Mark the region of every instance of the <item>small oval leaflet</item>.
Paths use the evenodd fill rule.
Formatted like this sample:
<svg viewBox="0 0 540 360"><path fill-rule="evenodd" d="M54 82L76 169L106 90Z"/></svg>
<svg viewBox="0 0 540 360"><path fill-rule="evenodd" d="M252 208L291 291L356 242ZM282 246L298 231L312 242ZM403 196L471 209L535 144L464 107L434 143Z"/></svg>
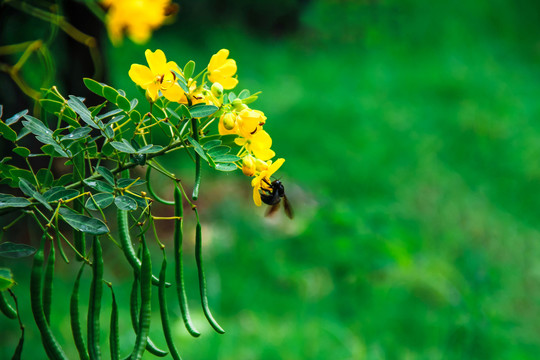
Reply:
<svg viewBox="0 0 540 360"><path fill-rule="evenodd" d="M96 202L97 206L101 209L105 209L112 204L114 200L114 196L112 194L108 193L99 193L94 195L93 196L93 200L89 197L86 202L86 207L90 210L97 211ZM94 202L95 199L95 204Z"/></svg>
<svg viewBox="0 0 540 360"><path fill-rule="evenodd" d="M109 232L107 225L98 219L79 214L67 208L63 207L59 209L59 212L62 217L69 225L75 229L89 234L96 235L101 235L105 234Z"/></svg>
<svg viewBox="0 0 540 360"><path fill-rule="evenodd" d="M8 258L18 258L25 257L33 255L37 251L34 247L24 244L18 244L7 241L0 244L0 256Z"/></svg>
<svg viewBox="0 0 540 360"><path fill-rule="evenodd" d="M137 208L137 202L133 199L129 197L125 196L119 196L114 199L114 201L116 206L121 210L125 210L129 211L136 210Z"/></svg>

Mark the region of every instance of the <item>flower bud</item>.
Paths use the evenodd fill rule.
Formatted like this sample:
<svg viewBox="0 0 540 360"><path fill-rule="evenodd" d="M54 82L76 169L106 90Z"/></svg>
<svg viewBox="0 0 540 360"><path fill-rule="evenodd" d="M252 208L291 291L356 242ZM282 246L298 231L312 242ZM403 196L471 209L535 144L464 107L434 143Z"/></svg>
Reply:
<svg viewBox="0 0 540 360"><path fill-rule="evenodd" d="M232 104L235 110L240 111L245 110L243 109L248 109L247 105L244 104L242 100L237 98L238 99L233 100Z"/></svg>
<svg viewBox="0 0 540 360"><path fill-rule="evenodd" d="M211 90L212 94L218 98L222 97L223 95L223 87L220 83L216 82L211 86Z"/></svg>
<svg viewBox="0 0 540 360"><path fill-rule="evenodd" d="M230 112L229 112L222 115L222 122L225 129L230 130L234 129L236 125L236 116L234 113Z"/></svg>
<svg viewBox="0 0 540 360"><path fill-rule="evenodd" d="M247 155L243 157L242 162L242 172L247 176L253 176L255 173L256 167L255 163L255 159L252 155Z"/></svg>

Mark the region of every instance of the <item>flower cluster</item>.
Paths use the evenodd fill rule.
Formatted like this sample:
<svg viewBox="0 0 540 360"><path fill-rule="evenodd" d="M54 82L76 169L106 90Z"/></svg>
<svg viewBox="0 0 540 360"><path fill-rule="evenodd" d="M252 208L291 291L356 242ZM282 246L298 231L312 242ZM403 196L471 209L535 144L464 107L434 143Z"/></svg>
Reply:
<svg viewBox="0 0 540 360"><path fill-rule="evenodd" d="M263 128L266 122L267 118L262 111L253 109L247 106L257 99L257 94L249 95L245 90L238 95L231 91L237 86L238 81L236 77L237 67L235 60L229 58L229 53L228 49L223 49L212 56L206 69L192 79L190 74L184 74L183 70L173 61L167 61L165 54L159 49L154 52L147 49L145 53L148 66L136 64L132 65L129 71L130 78L145 91L147 97L152 103L162 96L169 101L187 105L204 104L216 106L219 110L215 112L206 124L206 128L214 119L219 119L217 127L220 135L236 135L235 142L240 148L237 154L239 160L235 162L237 168L241 169L246 176L252 177L253 199L256 205L261 206L261 193L266 194L271 191L271 182L270 177L278 170L285 160L280 158L274 162L270 159L275 158L275 152L271 149L272 141L270 136ZM224 90L230 90L227 95Z"/></svg>
<svg viewBox="0 0 540 360"><path fill-rule="evenodd" d="M145 43L150 38L152 31L160 27L167 18L172 9L171 0L102 0L101 3L108 11L106 17L106 23L111 41L115 44L120 42L125 32L130 39L137 43Z"/></svg>

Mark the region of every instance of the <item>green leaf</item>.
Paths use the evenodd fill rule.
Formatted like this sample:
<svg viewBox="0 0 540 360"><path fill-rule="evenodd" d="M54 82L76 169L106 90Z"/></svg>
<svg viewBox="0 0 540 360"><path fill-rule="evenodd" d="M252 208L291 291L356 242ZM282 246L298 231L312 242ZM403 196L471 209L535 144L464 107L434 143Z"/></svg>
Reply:
<svg viewBox="0 0 540 360"><path fill-rule="evenodd" d="M20 197L15 197L11 195L4 194L0 194L0 209L7 208L20 208L29 206L31 203L28 199Z"/></svg>
<svg viewBox="0 0 540 360"><path fill-rule="evenodd" d="M136 110L134 110L130 113L130 117L134 124L140 122L141 118L141 117L140 113Z"/></svg>
<svg viewBox="0 0 540 360"><path fill-rule="evenodd" d="M58 210L60 214L66 223L67 223L76 230L93 235L101 235L105 234L109 232L107 225L98 219L79 214L66 207L62 207Z"/></svg>
<svg viewBox="0 0 540 360"><path fill-rule="evenodd" d="M142 185L146 183L147 182L139 179L135 179L121 178L123 179L118 179L118 187L121 188L125 188L129 186L132 187L134 187Z"/></svg>
<svg viewBox="0 0 540 360"><path fill-rule="evenodd" d="M31 132L36 135L46 137L52 138L52 136L53 132L42 122L36 118L33 117L29 115L24 115L25 120L23 122L23 126Z"/></svg>
<svg viewBox="0 0 540 360"><path fill-rule="evenodd" d="M217 170L225 172L229 172L233 171L237 169L237 166L233 163L217 163L215 167Z"/></svg>
<svg viewBox="0 0 540 360"><path fill-rule="evenodd" d="M125 115L119 115L121 116L117 116L111 119L107 124L107 126L111 126L111 125L124 119L125 117Z"/></svg>
<svg viewBox="0 0 540 360"><path fill-rule="evenodd" d="M12 287L15 282L12 275L11 270L7 268L0 268L0 291L4 291Z"/></svg>
<svg viewBox="0 0 540 360"><path fill-rule="evenodd" d="M133 199L129 197L125 196L119 196L114 199L115 205L119 208L117 209L131 211L137 209L137 202Z"/></svg>
<svg viewBox="0 0 540 360"><path fill-rule="evenodd" d="M34 185L22 178L19 181L19 187L23 192L25 195L30 196L32 197L43 205L49 210L52 210L52 208L48 203L44 197L40 193L36 191Z"/></svg>
<svg viewBox="0 0 540 360"><path fill-rule="evenodd" d="M189 136L187 136L188 141L191 143L195 151L206 161L207 161L207 157L204 151L199 143Z"/></svg>
<svg viewBox="0 0 540 360"><path fill-rule="evenodd" d="M112 127L112 126L107 125L109 126L106 126L102 132L101 132L103 136L109 139L115 138L114 137L114 131Z"/></svg>
<svg viewBox="0 0 540 360"><path fill-rule="evenodd" d="M79 115L82 120L87 124L92 127L97 129L99 127L93 119L90 111L82 101L77 97L70 95L70 99L67 102L68 106Z"/></svg>
<svg viewBox="0 0 540 360"><path fill-rule="evenodd" d="M232 103L236 98L236 94L234 92L230 92L228 95L229 103Z"/></svg>
<svg viewBox="0 0 540 360"><path fill-rule="evenodd" d="M250 91L246 89L243 90L239 93L238 98L243 100L244 99L249 97L250 95Z"/></svg>
<svg viewBox="0 0 540 360"><path fill-rule="evenodd" d="M131 104L127 98L121 95L118 95L115 102L121 109L127 112L130 111L131 107Z"/></svg>
<svg viewBox="0 0 540 360"><path fill-rule="evenodd" d="M242 100L243 104L247 104L245 105L252 103L258 99L258 96L256 95L252 95Z"/></svg>
<svg viewBox="0 0 540 360"><path fill-rule="evenodd" d="M114 196L112 194L108 193L99 193L94 195L93 194L93 198L97 204L97 205L100 209L104 209L111 205L112 204L114 200ZM86 202L86 207L90 210L97 211L98 209L92 198L88 198Z"/></svg>
<svg viewBox="0 0 540 360"><path fill-rule="evenodd" d="M130 110L134 110L138 104L138 99L135 98L131 100L130 105Z"/></svg>
<svg viewBox="0 0 540 360"><path fill-rule="evenodd" d="M111 171L109 169L102 166L98 166L97 169L96 169L99 174L102 175L105 180L106 181L111 185L114 187L115 185L115 177Z"/></svg>
<svg viewBox="0 0 540 360"><path fill-rule="evenodd" d="M190 119L193 117L190 112L186 105L182 104L180 107L180 111L179 112L183 119Z"/></svg>
<svg viewBox="0 0 540 360"><path fill-rule="evenodd" d="M9 126L17 122L22 117L28 113L28 110L26 109L24 110L19 112L9 118L5 121L5 124Z"/></svg>
<svg viewBox="0 0 540 360"><path fill-rule="evenodd" d="M187 85L186 81L182 75L175 72L175 73L177 77L177 82L184 92L185 93L189 93L189 89Z"/></svg>
<svg viewBox="0 0 540 360"><path fill-rule="evenodd" d="M61 141L68 140L74 140L78 139L83 138L89 134L92 130L90 127L79 127L74 130L69 134L66 135L61 138Z"/></svg>
<svg viewBox="0 0 540 360"><path fill-rule="evenodd" d="M19 181L20 179L24 179L33 184L35 181L31 171L17 168L14 168L9 171L9 175L14 181L14 182L11 187L18 187ZM3 174L1 175L5 176L7 175Z"/></svg>
<svg viewBox="0 0 540 360"><path fill-rule="evenodd" d="M0 256L8 258L18 258L27 257L32 255L37 251L34 247L24 244L14 243L7 241L0 244Z"/></svg>
<svg viewBox="0 0 540 360"><path fill-rule="evenodd" d="M56 191L52 194L50 194L47 197L47 193L48 192L44 193L44 197L50 202L52 202L60 200L60 199L65 200L71 199L79 195L78 191L74 189L66 189L62 187L59 188L62 190ZM57 188L54 189L58 189L58 186Z"/></svg>
<svg viewBox="0 0 540 360"><path fill-rule="evenodd" d="M146 154L151 153L155 153L160 151L163 150L163 146L149 144L143 147L141 147L138 151L137 149L137 153Z"/></svg>
<svg viewBox="0 0 540 360"><path fill-rule="evenodd" d="M189 112L190 112L192 117L195 118L201 118L210 116L215 113L218 109L219 108L213 105L198 104L189 108Z"/></svg>
<svg viewBox="0 0 540 360"><path fill-rule="evenodd" d="M115 149L121 152L132 154L134 154L138 152L130 145L132 144L122 142L114 141L110 143Z"/></svg>
<svg viewBox="0 0 540 360"><path fill-rule="evenodd" d="M219 156L213 157L214 162L227 163L235 162L240 160L240 157L239 157L235 155L221 155Z"/></svg>
<svg viewBox="0 0 540 360"><path fill-rule="evenodd" d="M15 142L17 137L17 133L4 123L5 122L0 121L0 132L4 138L12 142Z"/></svg>
<svg viewBox="0 0 540 360"><path fill-rule="evenodd" d="M13 153L14 152L20 156L25 158L29 156L30 154L30 150L24 147L17 147L13 149Z"/></svg>
<svg viewBox="0 0 540 360"><path fill-rule="evenodd" d="M42 188L46 188L50 187L53 181L53 176L52 172L45 168L41 168L43 169L39 169L36 175L36 177L39 183Z"/></svg>
<svg viewBox="0 0 540 360"><path fill-rule="evenodd" d="M105 192L112 193L115 189L110 185L105 182L98 180L91 180L87 179L83 181L86 185L100 192Z"/></svg>
<svg viewBox="0 0 540 360"><path fill-rule="evenodd" d="M183 70L184 75L184 79L188 80L189 79L191 78L194 72L195 66L195 62L191 60L185 65L185 66Z"/></svg>
<svg viewBox="0 0 540 360"><path fill-rule="evenodd" d="M39 101L41 106L46 110L52 114L60 113L63 109L64 105L63 101L59 101L48 99L40 99Z"/></svg>
<svg viewBox="0 0 540 360"><path fill-rule="evenodd" d="M203 145L203 148L206 150L208 150L220 145L221 144L221 140L212 140L207 142Z"/></svg>
<svg viewBox="0 0 540 360"><path fill-rule="evenodd" d="M72 183L73 181L73 176L70 172L69 174L65 174L63 175L58 179L54 181L54 185L59 186L64 186Z"/></svg>
<svg viewBox="0 0 540 360"><path fill-rule="evenodd" d="M122 110L120 109L115 109L101 115L98 115L96 118L100 120L100 121L112 116L116 115L117 114L122 112Z"/></svg>
<svg viewBox="0 0 540 360"><path fill-rule="evenodd" d="M220 156L227 154L230 150L230 147L221 145L221 146L214 147L209 150L208 151L208 155L214 158Z"/></svg>
<svg viewBox="0 0 540 360"><path fill-rule="evenodd" d="M34 185L25 179L23 178L22 177L19 181L19 187L24 194L30 197L33 197L34 193L36 193L37 192Z"/></svg>
<svg viewBox="0 0 540 360"><path fill-rule="evenodd" d="M103 96L103 90L104 86L100 83L92 79L88 78L83 78L83 81L85 85L89 90L98 95Z"/></svg>
<svg viewBox="0 0 540 360"><path fill-rule="evenodd" d="M139 207L145 209L148 205L148 200L144 198L141 196L134 195L129 193L128 192L125 196L135 201Z"/></svg>
<svg viewBox="0 0 540 360"><path fill-rule="evenodd" d="M115 89L109 86L105 86L103 89L103 96L109 101L115 104L116 104L116 101L119 94Z"/></svg>
<svg viewBox="0 0 540 360"><path fill-rule="evenodd" d="M101 153L106 156L111 156L113 153L114 149L110 143L105 143L101 149Z"/></svg>

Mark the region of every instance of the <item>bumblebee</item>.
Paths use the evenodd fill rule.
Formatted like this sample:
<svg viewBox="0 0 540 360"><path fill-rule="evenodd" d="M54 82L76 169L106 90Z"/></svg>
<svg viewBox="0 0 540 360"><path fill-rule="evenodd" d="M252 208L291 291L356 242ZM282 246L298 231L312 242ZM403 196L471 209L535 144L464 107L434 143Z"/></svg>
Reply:
<svg viewBox="0 0 540 360"><path fill-rule="evenodd" d="M261 196L261 201L270 206L265 216L271 216L279 209L280 203L283 200L285 214L291 219L293 218L293 213L292 208L285 194L284 186L280 180L275 180L270 183L265 179L265 183L271 188L269 189L262 189Z"/></svg>

